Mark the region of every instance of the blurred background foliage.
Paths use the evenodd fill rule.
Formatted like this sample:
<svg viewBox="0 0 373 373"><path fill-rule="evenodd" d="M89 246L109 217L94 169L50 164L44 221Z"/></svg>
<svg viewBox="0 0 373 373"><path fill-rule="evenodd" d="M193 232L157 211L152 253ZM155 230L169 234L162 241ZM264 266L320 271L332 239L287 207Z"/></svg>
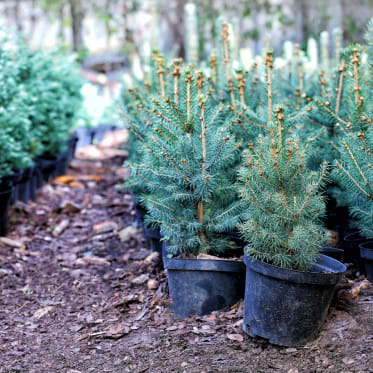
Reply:
<svg viewBox="0 0 373 373"><path fill-rule="evenodd" d="M7 28L15 26L24 33L26 39L35 47L51 47L60 42L78 52L81 57L105 51L114 51L129 55L133 53L141 54L141 47L146 40L166 53L185 57L185 25L184 8L188 0L10 0L0 1L1 24ZM201 59L210 53L217 35L216 19L221 16L231 21L239 31L240 39L240 47L250 47L256 55L269 41L277 53L285 39L304 44L309 37L317 37L324 30L330 31L337 26L342 28L345 42L361 40L364 28L373 11L373 0L335 0L331 1L319 0L195 0L197 13L198 41L199 55Z"/></svg>
<svg viewBox="0 0 373 373"><path fill-rule="evenodd" d="M113 98L120 96L121 81L126 82L133 75L139 77L146 72L154 47L169 57L181 57L192 63L199 62L202 68L219 42L222 20L228 20L231 28L230 36L234 38L232 56L246 65L266 47L272 47L277 56L283 55L284 41L298 42L305 51L309 37L319 40L320 31L328 31L330 36L335 28L341 28L345 44L362 41L367 21L372 16L373 0L227 0L41 0L0 0L0 29L6 36L17 30L22 33L24 41L33 49L74 51L82 64L82 74L88 79L82 91L88 116L86 123L111 122L116 121L107 113L113 113ZM331 42L328 51L333 52Z"/></svg>

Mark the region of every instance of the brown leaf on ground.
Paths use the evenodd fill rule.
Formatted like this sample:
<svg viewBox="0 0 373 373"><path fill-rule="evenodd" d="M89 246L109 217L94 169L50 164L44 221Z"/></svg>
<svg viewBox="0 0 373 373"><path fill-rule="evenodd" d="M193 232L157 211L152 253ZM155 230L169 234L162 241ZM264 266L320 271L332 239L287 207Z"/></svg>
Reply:
<svg viewBox="0 0 373 373"><path fill-rule="evenodd" d="M76 181L71 182L69 185L71 188L75 188L84 189L85 187L85 186L82 182Z"/></svg>
<svg viewBox="0 0 373 373"><path fill-rule="evenodd" d="M371 283L366 279L364 280L359 282L352 287L349 291L349 293L353 299L354 298L357 297L360 293L362 289L365 289L371 286Z"/></svg>
<svg viewBox="0 0 373 373"><path fill-rule="evenodd" d="M60 210L65 213L76 213L81 211L81 207L71 201L67 200L63 200L59 207Z"/></svg>
<svg viewBox="0 0 373 373"><path fill-rule="evenodd" d="M52 234L55 238L56 237L62 234L69 225L69 220L67 219L63 219L53 230Z"/></svg>
<svg viewBox="0 0 373 373"><path fill-rule="evenodd" d="M129 226L119 231L119 237L122 242L125 242L130 240L130 239L138 234L138 232L136 228L132 226Z"/></svg>
<svg viewBox="0 0 373 373"><path fill-rule="evenodd" d="M138 296L134 294L130 294L125 296L120 295L116 295L105 308L105 310L109 310L113 308L120 307L126 307L130 304L133 303L138 302Z"/></svg>
<svg viewBox="0 0 373 373"><path fill-rule="evenodd" d="M100 265L98 266L106 265L110 265L110 261L104 258L96 256L90 255L88 255L80 259L85 263L91 265Z"/></svg>
<svg viewBox="0 0 373 373"><path fill-rule="evenodd" d="M52 306L46 306L48 307L41 308L36 311L32 317L35 320L39 320L45 316L50 312L52 311L54 307Z"/></svg>
<svg viewBox="0 0 373 373"><path fill-rule="evenodd" d="M25 244L23 242L14 240L6 237L0 237L0 244L3 244L7 246L15 248L24 249L26 248Z"/></svg>
<svg viewBox="0 0 373 373"><path fill-rule="evenodd" d="M117 231L118 227L117 223L116 223L112 221L103 221L105 222L98 223L93 226L93 229L96 234L104 233L106 232Z"/></svg>
<svg viewBox="0 0 373 373"><path fill-rule="evenodd" d="M71 175L63 175L54 179L53 184L69 184L75 180L75 177Z"/></svg>
<svg viewBox="0 0 373 373"><path fill-rule="evenodd" d="M102 179L101 176L93 174L89 174L91 175L79 175L77 178L77 180L84 181L100 181Z"/></svg>
<svg viewBox="0 0 373 373"><path fill-rule="evenodd" d="M131 282L132 284L137 285L141 285L148 281L149 275L147 274L143 274L139 276L132 279Z"/></svg>
<svg viewBox="0 0 373 373"><path fill-rule="evenodd" d="M149 279L151 280L148 280L147 284L147 288L150 290L154 290L158 288L159 284L159 282L153 279Z"/></svg>
<svg viewBox="0 0 373 373"><path fill-rule="evenodd" d="M240 342L242 342L244 338L243 339L243 335L239 334L227 334L227 337L228 339Z"/></svg>
<svg viewBox="0 0 373 373"><path fill-rule="evenodd" d="M131 329L127 326L122 324L116 324L118 325L113 325L109 327L108 328L106 331L104 336L107 338L112 338L117 339L127 334L129 334L130 330Z"/></svg>
<svg viewBox="0 0 373 373"><path fill-rule="evenodd" d="M144 260L144 262L146 265L155 264L159 262L160 260L160 254L157 252L153 252L147 256Z"/></svg>

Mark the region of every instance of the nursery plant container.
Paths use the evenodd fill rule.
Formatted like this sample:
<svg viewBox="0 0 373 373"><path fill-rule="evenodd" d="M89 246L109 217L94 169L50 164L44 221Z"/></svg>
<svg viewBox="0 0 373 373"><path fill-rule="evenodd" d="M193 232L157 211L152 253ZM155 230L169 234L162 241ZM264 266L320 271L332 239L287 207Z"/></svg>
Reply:
<svg viewBox="0 0 373 373"><path fill-rule="evenodd" d="M258 336L268 339L270 343L286 346L300 346L314 339L317 335L322 325L331 302L336 285L340 280L346 268L342 263L330 257L321 255L310 271L305 272L285 269L262 262L256 261L245 254L244 260L246 267L246 277L244 311L244 321L243 328L245 332L254 337Z"/></svg>
<svg viewBox="0 0 373 373"><path fill-rule="evenodd" d="M134 203L135 215L136 221L136 225L139 227L143 227L145 230L144 222L144 218L147 212L145 208L141 206L138 198L134 197L133 199Z"/></svg>
<svg viewBox="0 0 373 373"><path fill-rule="evenodd" d="M99 142L104 138L105 134L105 133L110 131L112 126L103 124L96 126L95 129L94 138L94 142L100 143Z"/></svg>
<svg viewBox="0 0 373 373"><path fill-rule="evenodd" d="M32 185L31 185L34 172L34 168L33 167L29 167L24 170L23 174L18 186L18 190L17 199L25 203L27 203L32 197Z"/></svg>
<svg viewBox="0 0 373 373"><path fill-rule="evenodd" d="M360 256L360 252L359 245L365 242L367 240L360 236L359 231L355 231L348 234L343 238L342 245L343 250L344 248L344 261L347 263L354 263L358 269L360 273L365 274L365 269L364 262Z"/></svg>
<svg viewBox="0 0 373 373"><path fill-rule="evenodd" d="M161 238L160 230L158 229L152 229L145 226L144 227L144 234L147 244L148 247L154 252L162 253L162 244L160 240Z"/></svg>
<svg viewBox="0 0 373 373"><path fill-rule="evenodd" d="M42 179L43 183L47 183L56 177L57 166L58 162L58 156L54 155L45 154L39 158L39 164L41 168L42 175Z"/></svg>
<svg viewBox="0 0 373 373"><path fill-rule="evenodd" d="M350 219L348 207L344 206L337 206L337 201L331 196L328 197L326 207L327 207L326 216L326 224L327 228L332 230L337 231L340 237L344 237L348 229L349 219Z"/></svg>
<svg viewBox="0 0 373 373"><path fill-rule="evenodd" d="M172 302L171 309L177 318L183 319L191 314L205 315L217 310L225 309L236 303L239 299L243 297L244 291L245 276L244 265L242 261L229 260L223 259L192 259L168 258L167 253L168 242L162 241L162 246L164 265L168 272L168 280L169 292Z"/></svg>
<svg viewBox="0 0 373 373"><path fill-rule="evenodd" d="M77 145L79 138L76 132L74 132L67 142L68 150L68 165L74 157Z"/></svg>
<svg viewBox="0 0 373 373"><path fill-rule="evenodd" d="M247 244L239 235L236 231L231 231L222 233L225 236L232 242L236 245L236 247L231 249L227 249L224 254L228 257L239 257L243 255L243 249Z"/></svg>
<svg viewBox="0 0 373 373"><path fill-rule="evenodd" d="M76 135L78 138L77 145L76 143L76 148L78 148L91 144L93 139L92 135L92 131L90 128L84 127L80 127L76 129Z"/></svg>
<svg viewBox="0 0 373 373"><path fill-rule="evenodd" d="M373 283L373 241L369 241L367 242L362 243L359 245L360 249L360 253L361 257L364 261L365 265L365 269L366 275L369 281Z"/></svg>
<svg viewBox="0 0 373 373"><path fill-rule="evenodd" d="M58 156L57 159L56 172L56 176L58 176L65 175L66 173L69 161L68 158L69 158L69 154L68 151L66 151Z"/></svg>
<svg viewBox="0 0 373 373"><path fill-rule="evenodd" d="M1 186L0 189L0 236L6 236L6 235L8 231L8 212L11 199L13 191L13 187L8 185L9 186Z"/></svg>
<svg viewBox="0 0 373 373"><path fill-rule="evenodd" d="M34 176L35 180L35 190L40 189L43 185L43 181L42 164L42 160L39 158L38 157L35 161L35 171Z"/></svg>
<svg viewBox="0 0 373 373"><path fill-rule="evenodd" d="M331 257L339 261L342 261L343 259L344 250L339 248L335 248L327 245L328 246L323 247L320 251L321 254Z"/></svg>
<svg viewBox="0 0 373 373"><path fill-rule="evenodd" d="M7 177L10 181L13 186L13 190L12 195L10 200L10 204L14 204L18 199L18 194L19 184L22 178L23 172L25 171L21 170L16 170L18 171L14 171L13 174L12 174Z"/></svg>

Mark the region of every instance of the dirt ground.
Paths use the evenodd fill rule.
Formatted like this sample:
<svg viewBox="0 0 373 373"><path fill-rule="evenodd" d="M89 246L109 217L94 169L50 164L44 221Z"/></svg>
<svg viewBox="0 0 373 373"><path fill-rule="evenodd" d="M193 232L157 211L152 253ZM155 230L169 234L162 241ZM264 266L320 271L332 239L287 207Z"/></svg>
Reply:
<svg viewBox="0 0 373 373"><path fill-rule="evenodd" d="M351 294L352 281L341 284L325 324L317 340L301 348L283 348L270 345L265 340L255 339L242 334L243 301L238 303L226 312L216 312L206 317L190 317L182 321L175 319L168 308L167 279L158 258L147 249L141 229L135 229L133 204L130 195L119 192L115 187L125 174L120 157L104 161L74 160L66 177L43 188L36 201L28 204L17 203L12 209L9 238L16 242L0 242L0 372L44 373L165 372L285 372L289 373L306 372L373 372L373 287L366 287L354 298Z"/></svg>

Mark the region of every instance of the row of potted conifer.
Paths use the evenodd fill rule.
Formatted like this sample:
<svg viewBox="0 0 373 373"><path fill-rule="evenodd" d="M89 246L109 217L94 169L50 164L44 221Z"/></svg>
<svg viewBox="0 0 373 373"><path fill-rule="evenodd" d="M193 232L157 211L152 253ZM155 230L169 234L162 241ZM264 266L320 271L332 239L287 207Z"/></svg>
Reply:
<svg viewBox="0 0 373 373"><path fill-rule="evenodd" d="M366 46L353 46L339 51L333 66L327 72L324 65L318 71L308 72L298 47L292 62L280 68L276 66L272 51L266 51L261 63L255 62L251 69L233 69L230 52L228 24L223 22L219 52L212 55L208 73L177 59L170 63L154 50L149 76L124 93L123 118L129 131L131 160L127 163L132 175L125 185L135 193L136 201L144 210L147 229L151 228L151 240L162 243L164 266L168 270L169 290L176 316L182 318L194 313L203 314L230 306L240 298L245 287L244 330L253 336L258 335L280 345L301 345L314 338L321 326L331 301L335 286L345 271L345 267L341 262L320 253L328 243L329 234L324 221L331 214L325 194L348 206L352 223L366 240L373 239L372 197L371 187L372 169L372 91L371 87L373 52L373 24L369 23ZM368 53L368 63L361 63L362 52Z"/></svg>
<svg viewBox="0 0 373 373"><path fill-rule="evenodd" d="M77 139L71 136L73 127L77 119L82 103L82 97L80 92L82 83L78 69L73 60L63 53L35 51L30 50L21 40L15 38L10 40L2 39L0 51L0 99L1 103L0 118L0 209L1 213L0 222L0 235L5 235L7 230L7 214L9 201L19 200L26 202L30 199L34 198L36 189L53 176L64 173L68 162L72 156Z"/></svg>

